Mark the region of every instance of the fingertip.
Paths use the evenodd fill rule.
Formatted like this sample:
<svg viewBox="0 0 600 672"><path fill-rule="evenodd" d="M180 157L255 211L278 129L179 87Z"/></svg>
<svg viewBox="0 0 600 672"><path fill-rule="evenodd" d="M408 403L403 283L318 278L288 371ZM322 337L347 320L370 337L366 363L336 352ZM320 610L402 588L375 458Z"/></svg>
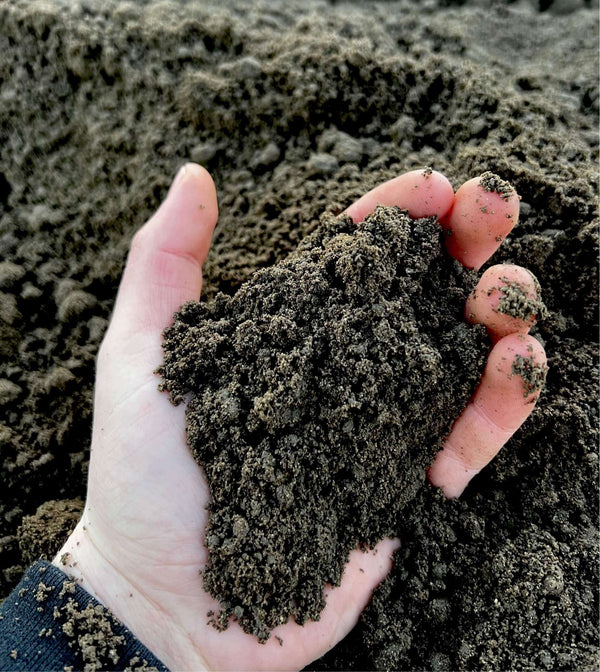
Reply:
<svg viewBox="0 0 600 672"><path fill-rule="evenodd" d="M144 228L156 236L154 243L158 246L166 246L184 254L192 255L202 265L207 255L215 225L218 219L218 205L216 188L213 178L205 168L196 163L188 162L180 168L169 190L167 197Z"/></svg>
<svg viewBox="0 0 600 672"><path fill-rule="evenodd" d="M388 537L380 542L382 553L388 553L391 557L401 546L401 540L397 537Z"/></svg>
<svg viewBox="0 0 600 672"><path fill-rule="evenodd" d="M408 172L402 176L406 196L402 207L408 211L410 216L415 219L433 216L437 216L439 220L446 216L453 204L454 196L454 191L448 179L440 172L427 168Z"/></svg>
<svg viewBox="0 0 600 672"><path fill-rule="evenodd" d="M446 177L437 171L427 168L408 172L394 178L370 191L344 211L357 223L361 221L379 205L396 206L407 211L412 218L416 219L425 217L436 216L439 220L448 213L453 204L454 194L452 186Z"/></svg>
<svg viewBox="0 0 600 672"><path fill-rule="evenodd" d="M214 208L214 212L215 218L218 217L218 213L217 192L215 183L213 177L207 169L199 164L191 162L186 162L179 171L183 173L181 181L188 181L195 182L197 188L201 189L206 196L207 200L206 206Z"/></svg>
<svg viewBox="0 0 600 672"><path fill-rule="evenodd" d="M526 419L532 411L544 385L548 369L546 353L541 343L531 335L511 334L499 340L490 353L484 374L474 400L477 407L485 410L485 414L501 428L514 432Z"/></svg>
<svg viewBox="0 0 600 672"><path fill-rule="evenodd" d="M480 176L467 181L456 192L451 212L441 223L449 232L446 245L448 253L469 268L479 269L491 257L517 222L519 213L519 196L511 185L491 172L486 172Z"/></svg>
<svg viewBox="0 0 600 672"><path fill-rule="evenodd" d="M501 338L512 333L526 334L536 321L548 313L541 299L541 289L536 277L528 270L519 266L507 264L500 264L491 267L482 275L475 289L468 298L465 307L465 316L468 322L485 325L493 342L497 342Z"/></svg>
<svg viewBox="0 0 600 672"><path fill-rule="evenodd" d="M530 335L516 334L510 334L499 341L494 350L499 354L504 347L508 352L513 352L522 356L531 356L539 362L545 364L546 362L546 353L544 348L540 341Z"/></svg>
<svg viewBox="0 0 600 672"><path fill-rule="evenodd" d="M544 385L548 369L547 358L543 345L535 338L528 334L510 334L499 340L492 350L488 358L489 380L485 383L490 387L496 388L504 394L513 396L515 400L520 399L523 405L529 404L537 399Z"/></svg>
<svg viewBox="0 0 600 672"><path fill-rule="evenodd" d="M213 179L208 170L199 164L192 162L185 162L178 170L172 182L169 192L180 185L185 181L191 179L206 180L212 184L216 194L216 190Z"/></svg>
<svg viewBox="0 0 600 672"><path fill-rule="evenodd" d="M428 472L431 483L442 489L447 497L458 497L473 477L492 460L532 412L545 380L548 369L544 347L531 335L511 334L501 339L493 348L490 354L479 386L472 400L454 424L450 433Z"/></svg>

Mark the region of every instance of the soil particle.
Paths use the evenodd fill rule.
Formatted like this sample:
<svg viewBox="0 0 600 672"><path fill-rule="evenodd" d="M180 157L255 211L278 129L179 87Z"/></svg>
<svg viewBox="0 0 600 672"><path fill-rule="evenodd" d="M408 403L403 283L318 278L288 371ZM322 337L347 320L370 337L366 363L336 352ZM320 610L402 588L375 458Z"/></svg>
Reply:
<svg viewBox="0 0 600 672"><path fill-rule="evenodd" d="M329 153L320 152L312 154L306 164L307 176L312 178L319 177L328 176L333 173L338 169L339 163L337 158Z"/></svg>
<svg viewBox="0 0 600 672"><path fill-rule="evenodd" d="M510 183L504 180L497 175L489 171L485 171L481 176L480 183L484 190L488 192L493 192L499 194L503 200L508 201L513 194L515 193L513 188Z"/></svg>
<svg viewBox="0 0 600 672"><path fill-rule="evenodd" d="M520 354L516 354L512 366L512 373L521 377L524 384L524 391L523 396L526 397L537 391L541 390L545 382L548 370L548 366L537 363L532 355L528 357L524 357Z"/></svg>
<svg viewBox="0 0 600 672"><path fill-rule="evenodd" d="M23 267L9 261L2 261L0 264L0 289L4 289L11 288L22 279L25 274L25 270Z"/></svg>
<svg viewBox="0 0 600 672"><path fill-rule="evenodd" d="M35 595L36 602L42 602L46 601L49 593L54 590L54 586L46 586L42 581L38 585Z"/></svg>
<svg viewBox="0 0 600 672"><path fill-rule="evenodd" d="M113 632L114 622L109 612L101 605L89 603L83 610L74 599L69 598L64 606L54 609L54 618L62 631L70 641L69 645L78 647L82 659L84 672L93 672L113 667L119 660L118 648L124 643L124 637Z"/></svg>
<svg viewBox="0 0 600 672"><path fill-rule="evenodd" d="M75 526L83 509L83 501L79 499L73 500L47 501L39 507L34 515L23 517L18 533L19 546L24 560L28 565L40 559L50 560L59 549Z"/></svg>
<svg viewBox="0 0 600 672"><path fill-rule="evenodd" d="M516 281L511 281L506 278L501 279L504 284L497 288L500 292L500 300L497 309L499 313L506 314L512 317L521 319L528 322L533 318L540 320L547 318L548 311L541 298L541 289L539 283L536 278L532 276L535 289L535 296L533 297L526 291L522 284Z"/></svg>
<svg viewBox="0 0 600 672"><path fill-rule="evenodd" d="M329 128L320 137L317 142L317 146L320 152L328 152L334 156L340 163L359 163L363 155L363 147L360 140L349 135L349 134L334 128Z"/></svg>
<svg viewBox="0 0 600 672"><path fill-rule="evenodd" d="M22 392L22 388L18 385L9 380L4 379L0 379L0 406L7 404L12 401L16 400Z"/></svg>
<svg viewBox="0 0 600 672"><path fill-rule="evenodd" d="M57 316L60 322L65 322L71 319L80 317L86 311L92 308L96 305L96 298L87 292L80 290L74 290L67 295L58 307Z"/></svg>
<svg viewBox="0 0 600 672"><path fill-rule="evenodd" d="M204 587L223 604L215 623L225 628L231 614L262 641L272 628L293 616L300 623L317 618L323 605L322 591L326 582L337 585L349 551L358 544L372 545L387 534L395 534L404 510L424 481L424 474L450 425L473 391L487 352L483 328L467 328L462 321L462 306L477 277L442 252L442 232L435 218L413 221L400 209L380 207L357 226L347 217L324 215L319 226L288 259L255 275L232 299L220 294L211 304L191 303L184 306L165 335L162 389L169 390L175 404L186 398L187 438L194 454L207 473L212 496L210 521L206 533L211 560L203 575Z"/></svg>

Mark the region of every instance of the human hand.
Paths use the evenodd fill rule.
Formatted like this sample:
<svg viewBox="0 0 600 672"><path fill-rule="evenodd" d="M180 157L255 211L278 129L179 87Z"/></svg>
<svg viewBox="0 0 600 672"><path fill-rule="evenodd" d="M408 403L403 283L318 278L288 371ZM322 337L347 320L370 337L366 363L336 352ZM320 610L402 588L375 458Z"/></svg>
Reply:
<svg viewBox="0 0 600 672"><path fill-rule="evenodd" d="M263 646L234 623L223 633L208 625L206 614L219 606L204 590L198 573L209 558L202 538L207 521L208 485L186 446L184 408L170 405L167 395L159 394L153 372L162 360L162 332L182 302L200 297L201 271L218 215L215 187L207 171L190 163L179 173L164 204L134 238L110 326L99 353L88 496L82 519L54 562L100 600L166 665L175 669L299 669L329 650L351 630L374 589L391 568L390 555L399 542L385 539L371 553L353 552L339 588L326 588L328 602L319 621L300 626L291 622L274 629L272 638ZM467 306L468 319L486 324L494 339L509 333L494 346L481 383L469 407L462 413L430 471L430 479L449 496L457 496L475 473L487 463L532 410L540 389L524 394L523 378L512 371L516 355L541 367L546 361L541 344L525 334L534 317L523 320L508 317L496 311L501 291L497 289L510 272L530 299L535 299L535 284L530 273L517 267L501 267L484 277ZM416 171L389 181L363 197L346 212L358 222L378 204L403 206L413 217L436 215L452 234L447 249L466 265L478 268L493 252L517 220L518 200L513 191L506 200L496 192L483 192L476 179L466 183L456 194L441 174ZM71 554L68 567L59 562L63 553Z"/></svg>

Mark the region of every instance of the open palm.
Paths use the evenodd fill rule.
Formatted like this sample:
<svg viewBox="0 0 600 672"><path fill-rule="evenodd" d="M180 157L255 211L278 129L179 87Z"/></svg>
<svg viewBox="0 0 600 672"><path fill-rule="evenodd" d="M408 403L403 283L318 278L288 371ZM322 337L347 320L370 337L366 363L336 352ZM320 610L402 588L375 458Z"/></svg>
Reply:
<svg viewBox="0 0 600 672"><path fill-rule="evenodd" d="M218 610L218 603L203 590L199 573L209 558L203 541L210 495L207 483L186 445L184 407L172 407L167 395L158 392L155 370L162 360L162 332L182 302L200 297L202 269L218 214L215 187L206 170L189 163L178 175L165 202L151 220L135 236L110 325L98 357L93 433L87 501L82 519L60 553L70 553L68 573L81 580L81 585L103 602L167 666L177 669L300 669L339 642L355 624L373 590L389 571L397 540L383 540L371 553L353 552L339 588L328 588L327 605L319 621L300 626L292 621L277 628L267 644L260 644L234 623L223 633L210 626L207 613ZM347 210L356 222L372 211L377 203L405 207L413 216L444 215L452 208L454 195L443 175L413 172L378 187ZM516 392L510 394L499 436L476 451L452 455L450 447L461 443L460 427L450 436L440 465L434 465L432 480L454 497L474 474L487 462L531 411L537 392L524 399L522 388L509 380ZM544 351L534 338L521 335L519 343L504 339L498 344L511 352L533 347L540 362ZM529 324L513 324L509 331L526 333ZM482 240L486 259L492 252L489 241ZM516 273L530 283L526 270L516 268ZM478 267L485 259L477 260L469 264ZM478 246L468 245L469 253Z"/></svg>

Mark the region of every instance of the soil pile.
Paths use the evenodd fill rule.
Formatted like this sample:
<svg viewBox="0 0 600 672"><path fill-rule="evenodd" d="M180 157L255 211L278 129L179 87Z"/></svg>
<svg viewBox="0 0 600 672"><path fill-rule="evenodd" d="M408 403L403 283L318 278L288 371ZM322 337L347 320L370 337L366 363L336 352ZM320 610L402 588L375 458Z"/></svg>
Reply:
<svg viewBox="0 0 600 672"><path fill-rule="evenodd" d="M597 1L452 2L448 1L343 3L289 1L196 3L84 0L80 3L11 0L0 4L0 471L0 593L4 596L19 579L32 549L27 521L45 501L84 498L91 422L94 359L108 320L131 236L157 207L179 165L189 158L203 163L214 175L220 199L221 217L205 272L206 299L221 291L231 296L258 271L286 258L317 225L319 216L327 207L336 214L377 183L403 171L428 165L447 174L455 186L488 169L512 183L522 197L521 219L493 260L526 265L539 278L550 314L535 334L545 343L550 365L546 388L533 416L457 503L424 502L403 530L399 563L349 640L322 663L326 667L419 669L513 667L549 669L597 668L598 636L597 272L598 96ZM545 594L545 579L531 571L539 559L564 581ZM504 561L512 583L501 580Z"/></svg>
<svg viewBox="0 0 600 672"><path fill-rule="evenodd" d="M223 603L218 621L225 628L232 613L246 630L265 640L270 629L293 617L300 623L317 618L324 605L323 588L327 582L337 586L349 552L359 544L372 544L401 530L399 517L425 480L425 471L453 422L468 401L481 374L487 350L484 327L469 328L463 321L464 302L477 277L442 252L442 232L435 218L413 221L397 208L379 208L357 227L349 217L324 216L320 225L287 260L255 274L232 298L221 294L211 304L188 303L165 333L162 389L168 389L174 402L186 400L187 440L208 478L212 499L206 537L211 558L202 578L206 589Z"/></svg>

